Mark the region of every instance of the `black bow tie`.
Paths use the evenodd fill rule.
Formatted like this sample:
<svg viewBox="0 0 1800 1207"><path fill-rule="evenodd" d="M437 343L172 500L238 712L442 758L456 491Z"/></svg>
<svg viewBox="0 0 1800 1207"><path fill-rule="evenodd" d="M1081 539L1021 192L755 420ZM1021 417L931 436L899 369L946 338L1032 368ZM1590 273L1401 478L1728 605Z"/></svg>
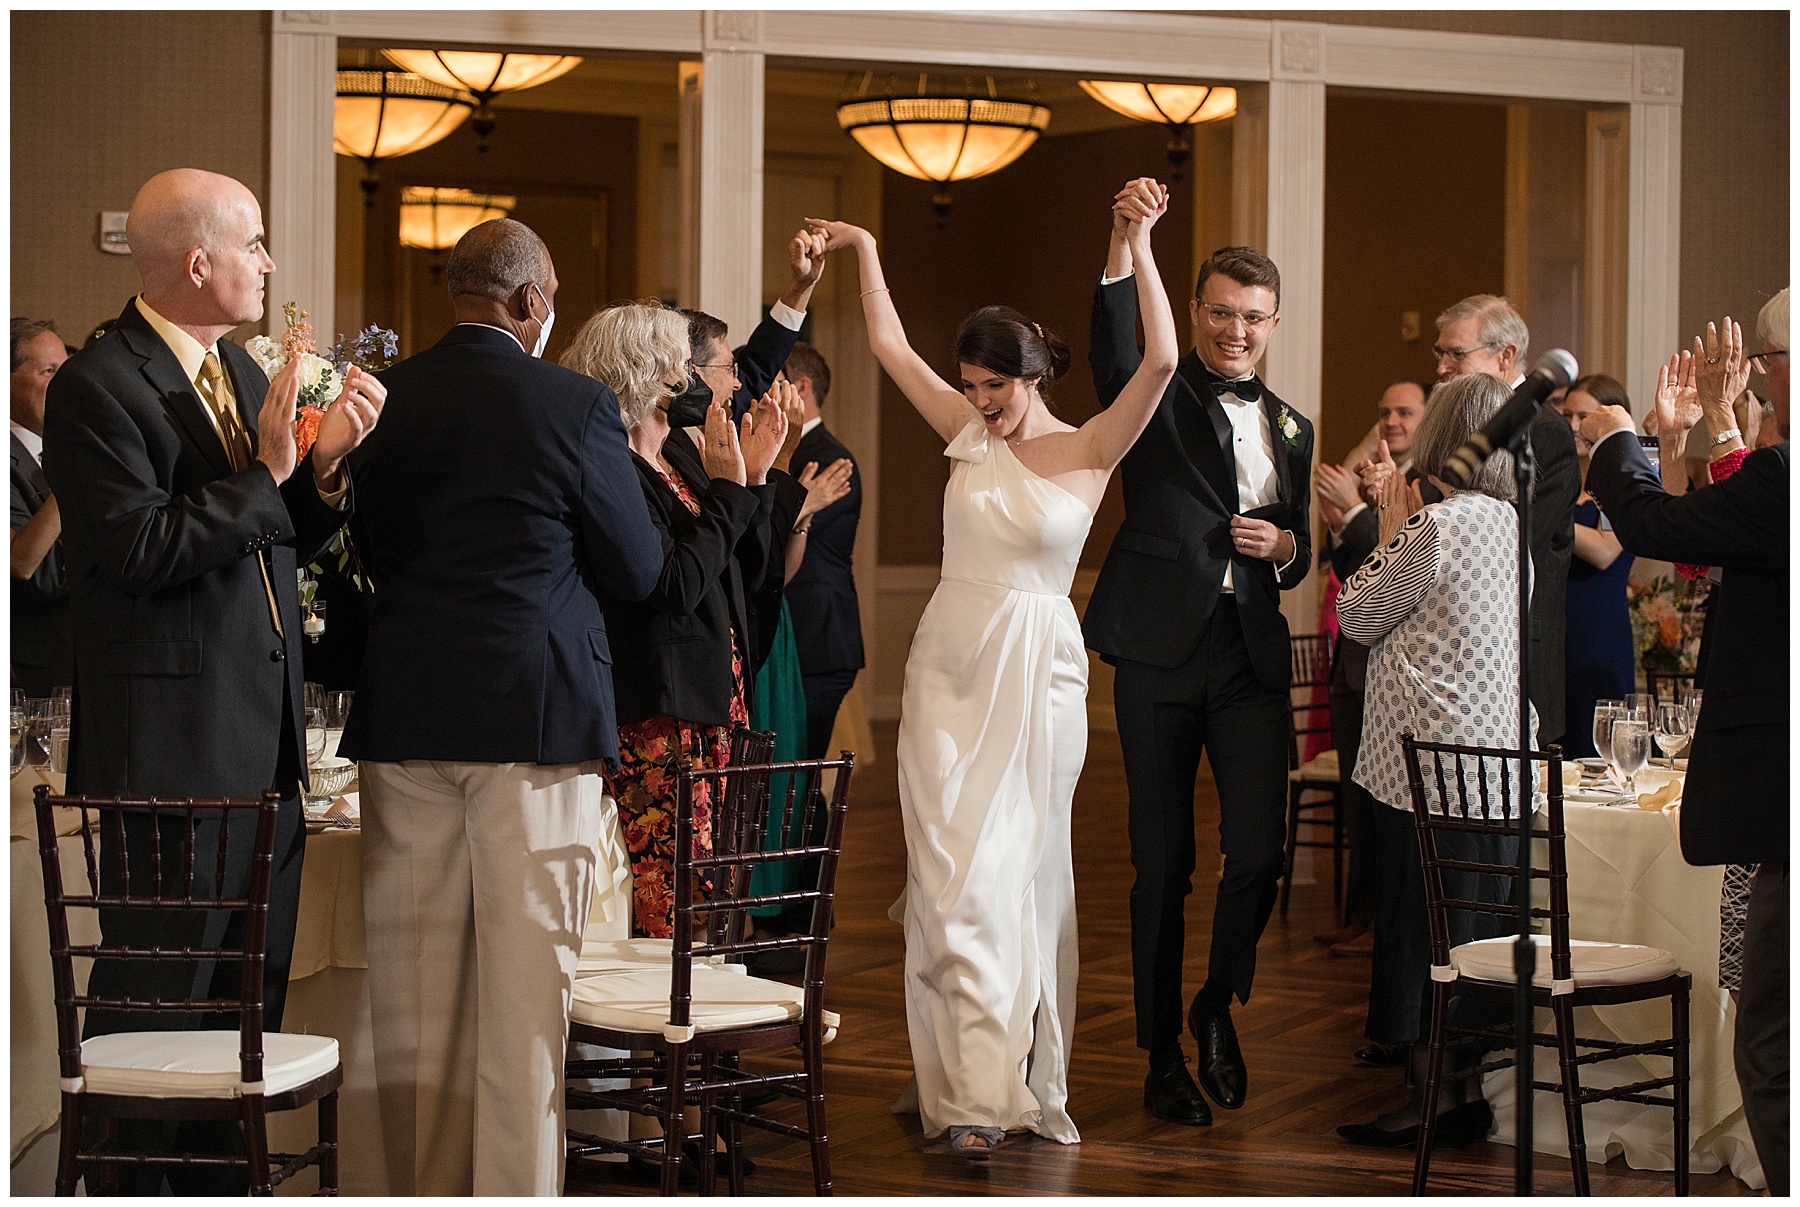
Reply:
<svg viewBox="0 0 1800 1207"><path fill-rule="evenodd" d="M1238 380L1226 380L1201 361L1201 367L1204 375L1216 394L1230 393L1249 403L1255 404L1261 402L1264 386L1255 374L1246 379Z"/></svg>

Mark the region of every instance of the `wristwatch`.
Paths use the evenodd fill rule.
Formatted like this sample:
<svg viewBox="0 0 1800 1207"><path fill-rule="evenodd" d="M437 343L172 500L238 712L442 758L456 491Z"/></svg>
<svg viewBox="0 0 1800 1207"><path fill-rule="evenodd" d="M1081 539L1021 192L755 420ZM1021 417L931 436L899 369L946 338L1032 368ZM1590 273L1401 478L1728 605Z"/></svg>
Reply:
<svg viewBox="0 0 1800 1207"><path fill-rule="evenodd" d="M1741 432L1736 426L1720 432L1712 438L1710 446L1715 448L1734 439L1741 439Z"/></svg>

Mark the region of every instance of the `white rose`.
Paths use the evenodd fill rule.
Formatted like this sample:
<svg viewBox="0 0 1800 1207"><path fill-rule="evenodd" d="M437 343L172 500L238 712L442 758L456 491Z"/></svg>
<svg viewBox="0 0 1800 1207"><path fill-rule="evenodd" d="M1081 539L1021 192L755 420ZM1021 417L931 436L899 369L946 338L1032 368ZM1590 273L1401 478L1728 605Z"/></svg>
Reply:
<svg viewBox="0 0 1800 1207"><path fill-rule="evenodd" d="M278 372L281 365L280 347L276 341L265 335L258 335L250 339L245 346L247 351L267 376L272 377Z"/></svg>
<svg viewBox="0 0 1800 1207"><path fill-rule="evenodd" d="M310 353L302 354L299 375L299 380L302 390L311 390L319 386L329 385L334 374L331 364L321 357Z"/></svg>

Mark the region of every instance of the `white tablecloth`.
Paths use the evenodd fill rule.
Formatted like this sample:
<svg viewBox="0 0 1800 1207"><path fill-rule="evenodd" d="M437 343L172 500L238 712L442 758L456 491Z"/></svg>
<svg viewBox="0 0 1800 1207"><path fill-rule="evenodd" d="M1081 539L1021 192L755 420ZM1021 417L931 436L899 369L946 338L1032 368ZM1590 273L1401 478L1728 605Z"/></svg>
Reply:
<svg viewBox="0 0 1800 1207"><path fill-rule="evenodd" d="M1623 807L1565 804L1572 938L1648 945L1669 951L1692 977L1690 1065L1691 1167L1697 1174L1727 1168L1754 1190L1766 1185L1744 1119L1732 1059L1735 1007L1718 982L1720 867L1693 867L1683 860L1679 845L1679 814ZM1605 1101L1584 1107L1583 1122L1589 1160L1598 1163L1623 1153L1630 1168L1673 1170L1672 1118L1669 1109ZM1669 1003L1662 1001L1578 1010L1577 1025L1583 1035L1640 1043L1669 1035ZM1568 1158L1568 1144L1560 1095L1539 1091L1534 1107L1534 1151ZM1583 1085L1615 1085L1670 1073L1669 1060L1631 1057L1608 1065L1582 1067ZM1505 1069L1486 1078L1484 1088L1500 1125L1492 1140L1511 1145L1514 1135L1514 1073ZM1539 1047L1534 1058L1539 1079L1555 1076L1558 1065L1555 1050Z"/></svg>

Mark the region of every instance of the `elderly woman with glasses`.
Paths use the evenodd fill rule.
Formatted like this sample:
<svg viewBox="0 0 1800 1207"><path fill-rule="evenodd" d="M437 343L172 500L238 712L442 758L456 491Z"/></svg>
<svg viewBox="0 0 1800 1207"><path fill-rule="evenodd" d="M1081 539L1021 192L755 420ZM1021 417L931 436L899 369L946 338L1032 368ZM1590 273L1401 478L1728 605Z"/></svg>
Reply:
<svg viewBox="0 0 1800 1207"><path fill-rule="evenodd" d="M1412 442L1414 467L1444 495L1442 501L1423 506L1418 485L1407 485L1388 462L1366 469L1366 490L1377 510L1382 544L1350 578L1336 601L1341 631L1370 648L1365 691L1365 733L1353 776L1377 800L1377 899L1368 1037L1382 1044L1416 1044L1428 1030L1429 937L1423 880L1399 735L1409 731L1422 741L1491 747L1515 746L1518 690L1517 519L1511 457L1497 452L1465 489L1452 490L1441 478L1449 457L1505 403L1511 393L1503 381L1487 373L1453 378L1436 389ZM1439 1147L1484 1139L1493 1118L1475 1077L1446 1086L1435 1131ZM1425 1046L1417 1044L1413 1100L1373 1122L1339 1127L1343 1138L1367 1146L1411 1147L1417 1141ZM1467 843L1461 857L1509 863L1516 841L1502 835L1450 834L1439 841L1446 849ZM1504 878L1448 875L1446 893L1467 900L1506 902L1511 892ZM1505 919L1456 911L1451 914L1451 945L1501 934ZM1491 1021L1476 1015L1490 1005L1459 998L1452 1006L1452 1021L1473 1027ZM1497 777L1489 786L1495 799L1504 799Z"/></svg>
<svg viewBox="0 0 1800 1207"><path fill-rule="evenodd" d="M561 363L605 383L616 393L652 521L660 529L667 560L655 590L641 603L608 602L606 613L619 720L620 771L613 785L633 870L633 934L666 937L672 924L675 791L680 766L720 767L728 760L730 728L747 724L751 677L745 585L764 575L770 556L779 554L769 526L774 491L768 474L786 433L786 418L774 400L766 397L737 426L690 364L689 321L677 311L649 302L616 304L592 316L564 353ZM710 792L702 788L695 798L695 848L711 851ZM684 430L703 428L699 449Z"/></svg>

